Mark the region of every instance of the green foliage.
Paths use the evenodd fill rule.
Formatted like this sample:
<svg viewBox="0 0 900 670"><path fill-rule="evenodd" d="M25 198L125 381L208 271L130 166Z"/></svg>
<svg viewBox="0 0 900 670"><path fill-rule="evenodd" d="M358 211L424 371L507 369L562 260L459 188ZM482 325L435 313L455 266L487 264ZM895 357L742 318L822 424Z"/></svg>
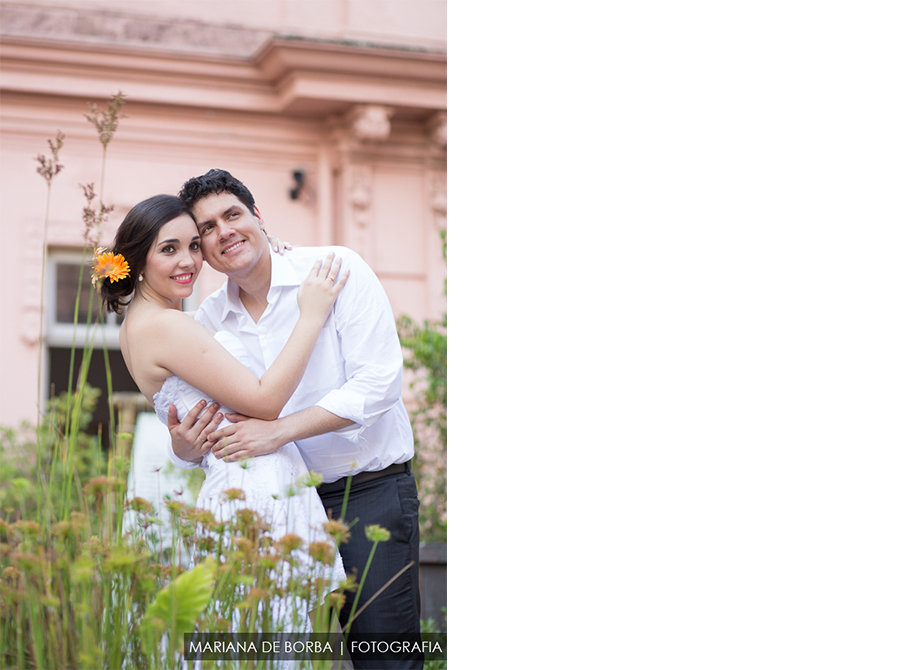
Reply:
<svg viewBox="0 0 900 670"><path fill-rule="evenodd" d="M206 562L179 576L168 586L161 590L147 609L140 624L140 631L144 654L151 657L159 646L163 632L169 632L170 658L174 658L174 647L180 645L185 633L192 632L200 615L204 610L212 597L215 572L215 564L211 558Z"/></svg>
<svg viewBox="0 0 900 670"><path fill-rule="evenodd" d="M426 370L425 383L420 386L421 400L429 406L438 406L446 410L447 390L447 315L445 314L442 321L438 323L425 320L422 326L415 325L409 317L403 314L398 320L398 328L401 335L401 344L407 351L405 366L413 370Z"/></svg>
<svg viewBox="0 0 900 670"><path fill-rule="evenodd" d="M432 617L420 621L420 632L424 634L435 634L443 632L440 626ZM424 664L423 670L447 670L447 660L426 660ZM441 609L445 622L447 613L445 606Z"/></svg>
<svg viewBox="0 0 900 670"><path fill-rule="evenodd" d="M398 333L404 352L404 366L414 373L410 386L415 392L417 398L410 414L415 437L415 455L413 467L420 493L420 539L424 542L447 542L446 494L447 476L447 318L446 312L440 322L424 321L422 325L417 325L405 314L397 320ZM441 231L444 256L446 261L446 231Z"/></svg>
<svg viewBox="0 0 900 670"><path fill-rule="evenodd" d="M98 389L86 385L76 393L66 393L50 399L44 421L36 427L25 422L18 431L0 426L0 509L8 516L17 519L34 518L40 514L49 518L59 518L68 504L62 493L66 490L64 483L71 480L84 482L107 473L108 463L98 436L87 434L84 429L89 425L100 394ZM81 407L78 418L79 426L65 431L66 417L77 402ZM46 488L56 488L56 495L46 496ZM77 494L73 487L69 487L70 497Z"/></svg>

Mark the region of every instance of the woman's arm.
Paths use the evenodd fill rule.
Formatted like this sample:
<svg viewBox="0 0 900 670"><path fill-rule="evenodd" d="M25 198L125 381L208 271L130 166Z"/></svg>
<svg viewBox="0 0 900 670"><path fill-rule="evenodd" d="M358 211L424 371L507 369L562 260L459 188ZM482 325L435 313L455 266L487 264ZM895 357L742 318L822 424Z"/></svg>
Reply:
<svg viewBox="0 0 900 670"><path fill-rule="evenodd" d="M180 312L167 309L154 317L152 332L147 331L142 339L153 347L155 363L219 402L247 415L270 420L275 419L297 386L305 370L322 326L330 313L336 297L347 281L347 271L334 282L328 279L329 269L335 275L340 272L341 259L332 262L333 254L323 263L317 262L298 292L300 317L284 348L270 368L259 379L223 347L204 326Z"/></svg>

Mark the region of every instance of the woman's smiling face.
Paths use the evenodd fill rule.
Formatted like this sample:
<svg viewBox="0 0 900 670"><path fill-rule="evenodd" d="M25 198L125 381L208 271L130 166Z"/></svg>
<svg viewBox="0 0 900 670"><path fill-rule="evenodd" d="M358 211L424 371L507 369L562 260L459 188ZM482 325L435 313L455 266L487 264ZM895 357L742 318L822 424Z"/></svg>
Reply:
<svg viewBox="0 0 900 670"><path fill-rule="evenodd" d="M143 280L139 285L141 292L152 291L173 304L190 296L203 262L200 246L200 237L193 219L187 215L182 215L170 221L161 227L155 241L148 254L143 272Z"/></svg>

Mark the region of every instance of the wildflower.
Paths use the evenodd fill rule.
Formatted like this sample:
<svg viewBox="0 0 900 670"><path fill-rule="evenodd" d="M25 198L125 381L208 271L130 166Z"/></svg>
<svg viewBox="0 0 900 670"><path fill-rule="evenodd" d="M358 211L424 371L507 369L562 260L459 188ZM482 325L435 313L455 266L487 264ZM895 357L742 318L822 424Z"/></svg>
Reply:
<svg viewBox="0 0 900 670"><path fill-rule="evenodd" d="M214 516L208 509L193 507L186 510L185 516L193 522L201 524L204 528L209 529L217 523Z"/></svg>
<svg viewBox="0 0 900 670"><path fill-rule="evenodd" d="M99 500L104 494L117 490L123 490L125 484L122 479L113 477L98 476L91 479L84 487L84 491L86 495L91 496Z"/></svg>
<svg viewBox="0 0 900 670"><path fill-rule="evenodd" d="M292 595L307 601L315 601L317 600L309 583L308 582L298 583L297 580L291 579L288 582L288 586L285 590L288 595Z"/></svg>
<svg viewBox="0 0 900 670"><path fill-rule="evenodd" d="M308 595L313 600L317 600L326 593L328 593L331 587L331 581L324 577L317 577L311 580L308 586Z"/></svg>
<svg viewBox="0 0 900 670"><path fill-rule="evenodd" d="M52 159L48 159L43 155L38 155L35 159L41 164L37 171L47 182L49 186L54 176L59 173L64 166L58 163L58 155L63 143L65 135L58 130L55 144L52 140L48 140L52 155Z"/></svg>
<svg viewBox="0 0 900 670"><path fill-rule="evenodd" d="M390 531L376 524L366 526L365 531L366 538L375 543L383 542L389 540L391 536Z"/></svg>
<svg viewBox="0 0 900 670"><path fill-rule="evenodd" d="M334 558L334 549L330 542L311 542L308 547L308 553L313 560L326 564L331 564Z"/></svg>
<svg viewBox="0 0 900 670"><path fill-rule="evenodd" d="M329 606L338 611L342 609L346 601L346 596L342 593L335 591L330 593L329 592L327 599Z"/></svg>
<svg viewBox="0 0 900 670"><path fill-rule="evenodd" d="M255 548L254 543L248 539L243 537L238 537L234 542L237 548L247 554L251 554Z"/></svg>
<svg viewBox="0 0 900 670"><path fill-rule="evenodd" d="M254 524L260 516L253 510L247 508L243 508L235 511L235 516L236 520L240 526L248 527Z"/></svg>
<svg viewBox="0 0 900 670"><path fill-rule="evenodd" d="M92 279L92 284L96 287L98 282L107 278L112 282L116 282L129 276L130 270L128 263L121 254L114 255L108 251L104 253L102 249L97 249L98 253Z"/></svg>
<svg viewBox="0 0 900 670"><path fill-rule="evenodd" d="M301 487L318 487L323 481L322 475L313 471L308 471L305 475L297 479L297 484Z"/></svg>
<svg viewBox="0 0 900 670"><path fill-rule="evenodd" d="M349 527L340 519L336 520L330 519L323 524L323 530L334 539L337 544L348 543L350 536Z"/></svg>
<svg viewBox="0 0 900 670"><path fill-rule="evenodd" d="M12 527L18 531L22 536L32 535L36 536L39 535L42 529L41 525L34 521L28 520L21 520L12 524Z"/></svg>
<svg viewBox="0 0 900 670"><path fill-rule="evenodd" d="M19 578L22 573L14 567L10 566L3 569L2 576L3 578L13 581Z"/></svg>
<svg viewBox="0 0 900 670"><path fill-rule="evenodd" d="M223 500L233 501L236 500L246 500L245 495L243 490L239 488L230 488L222 491L222 496Z"/></svg>
<svg viewBox="0 0 900 670"><path fill-rule="evenodd" d="M92 559L89 555L82 555L76 559L71 565L70 571L72 578L75 583L82 583L90 581L93 575L94 567Z"/></svg>
<svg viewBox="0 0 900 670"><path fill-rule="evenodd" d="M283 536L278 542L278 543L286 553L302 547L302 538L296 534L288 533Z"/></svg>
<svg viewBox="0 0 900 670"><path fill-rule="evenodd" d="M54 523L51 529L51 534L61 538L66 537L72 537L73 533L73 527L71 522L65 521Z"/></svg>
<svg viewBox="0 0 900 670"><path fill-rule="evenodd" d="M108 570L117 571L124 571L134 565L140 559L140 555L123 548L116 548L110 552L110 555L104 560L104 568Z"/></svg>
<svg viewBox="0 0 900 670"><path fill-rule="evenodd" d="M155 512L154 506L150 502L143 498L139 497L136 497L127 501L126 507L138 513L151 514Z"/></svg>
<svg viewBox="0 0 900 670"><path fill-rule="evenodd" d="M97 535L92 535L88 540L86 544L87 548L87 554L96 557L105 557L109 552L109 547L104 545L103 543Z"/></svg>
<svg viewBox="0 0 900 670"><path fill-rule="evenodd" d="M23 477L19 477L12 480L12 487L18 496L27 495L33 488L33 483L28 479Z"/></svg>
<svg viewBox="0 0 900 670"><path fill-rule="evenodd" d="M43 559L39 556L31 553L21 552L11 556L11 560L19 564L26 573L31 572L38 572L43 563Z"/></svg>

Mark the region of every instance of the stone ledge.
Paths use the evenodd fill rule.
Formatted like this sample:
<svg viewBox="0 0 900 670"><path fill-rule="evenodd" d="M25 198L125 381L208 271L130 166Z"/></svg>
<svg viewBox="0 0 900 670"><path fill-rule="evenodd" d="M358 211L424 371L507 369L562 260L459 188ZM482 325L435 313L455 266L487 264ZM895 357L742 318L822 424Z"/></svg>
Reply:
<svg viewBox="0 0 900 670"><path fill-rule="evenodd" d="M204 55L249 58L268 40L274 36L273 32L207 24L195 21L174 21L99 11L82 11L66 8L53 8L3 3L0 7L0 36L62 41L102 46L129 46Z"/></svg>

